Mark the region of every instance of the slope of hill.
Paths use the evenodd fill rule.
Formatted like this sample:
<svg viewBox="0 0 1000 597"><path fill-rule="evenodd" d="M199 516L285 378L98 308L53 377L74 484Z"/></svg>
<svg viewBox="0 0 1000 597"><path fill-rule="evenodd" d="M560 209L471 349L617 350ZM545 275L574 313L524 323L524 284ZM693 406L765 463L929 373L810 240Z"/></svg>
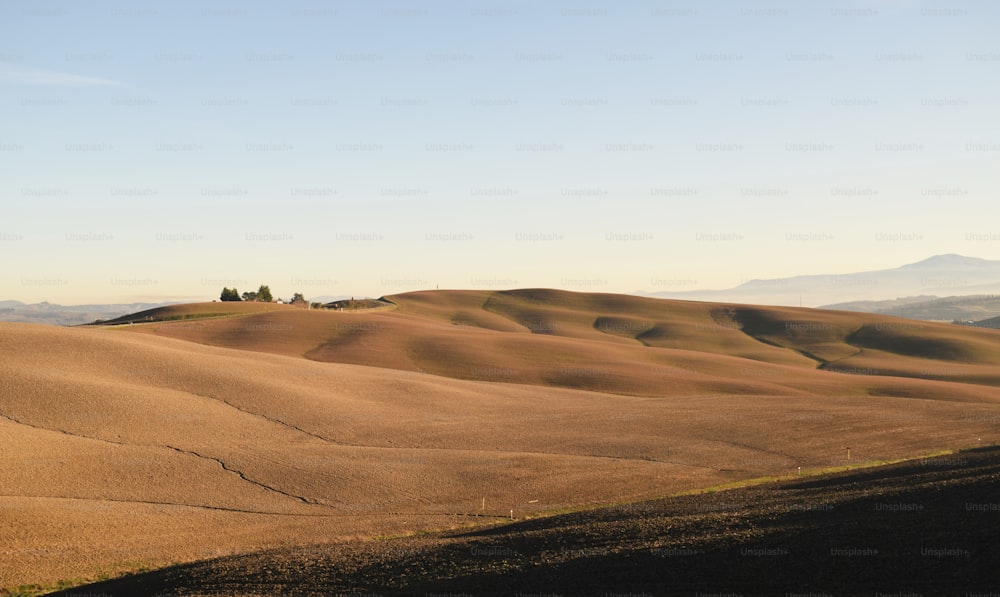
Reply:
<svg viewBox="0 0 1000 597"><path fill-rule="evenodd" d="M994 317L992 318L986 319L974 322L972 325L976 327L980 327L990 329L1000 330L1000 317Z"/></svg>
<svg viewBox="0 0 1000 597"><path fill-rule="evenodd" d="M242 301L220 302L207 303L191 303L160 306L132 313L128 313L115 318L100 322L100 325L116 325L140 323L161 322L233 316L267 312L279 310L287 310L293 308L289 305L267 302Z"/></svg>
<svg viewBox="0 0 1000 597"><path fill-rule="evenodd" d="M875 301L930 294L949 295L1000 294L1000 261L949 254L935 256L919 262L891 269L843 274L809 275L775 279L752 280L730 289L648 293L647 295L664 298L746 303L753 304L795 306L816 306L825 304L869 300Z"/></svg>
<svg viewBox="0 0 1000 597"><path fill-rule="evenodd" d="M814 478L616 506L468 532L454 532L352 545L320 545L220 558L93 585L84 590L101 595L184 594L196 589L199 595L228 596L255 594L322 595L359 593L387 595L700 595L990 594L1000 563L1000 539L994 531L1000 497L1000 451L989 449Z"/></svg>
<svg viewBox="0 0 1000 597"><path fill-rule="evenodd" d="M234 318L135 326L132 331L224 347L275 353L325 362L339 362L423 372L452 378L545 385L645 396L712 393L825 395L884 394L960 399L990 392L973 386L940 386L903 379L868 378L860 385L830 375L831 371L993 385L1000 380L1000 345L994 332L933 323L921 323L884 316L794 308L758 307L663 300L623 295L577 293L540 289L507 291L425 291L386 297L399 307L394 312L346 313L282 310ZM184 307L188 315L213 308L205 304Z"/></svg>
<svg viewBox="0 0 1000 597"><path fill-rule="evenodd" d="M842 310L882 314L921 320L947 322L980 320L992 317L1000 317L1000 295L970 295L972 296L934 297L912 297L888 301L862 301L825 305L823 309Z"/></svg>
<svg viewBox="0 0 1000 597"><path fill-rule="evenodd" d="M0 586L77 579L255 550L454 527L616 501L643 499L753 477L862 461L898 458L1000 440L997 331L852 313L669 301L618 295L523 290L499 292L429 291L392 296L394 311L333 312L263 304L239 305L219 318L221 302L157 309L158 323L75 328L0 323L4 347L0 360L0 535L6 539Z"/></svg>
<svg viewBox="0 0 1000 597"><path fill-rule="evenodd" d="M942 297L931 295L922 295L918 296L904 297L894 299L880 300L862 300L822 305L817 308L832 310L842 310L869 313L879 313L890 314L889 311L912 304L927 303L937 300Z"/></svg>

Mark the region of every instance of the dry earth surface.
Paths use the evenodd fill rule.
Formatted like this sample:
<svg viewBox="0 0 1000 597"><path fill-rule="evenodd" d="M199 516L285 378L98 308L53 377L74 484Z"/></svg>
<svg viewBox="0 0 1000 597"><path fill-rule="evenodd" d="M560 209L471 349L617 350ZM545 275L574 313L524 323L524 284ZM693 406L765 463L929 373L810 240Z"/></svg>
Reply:
<svg viewBox="0 0 1000 597"><path fill-rule="evenodd" d="M76 589L63 595L203 595L216 597L246 595L450 595L578 595L607 597L611 595L994 595L1000 563L1000 540L995 531L1000 515L1000 450L989 448L863 470L635 503L463 532L450 532L390 540L307 546L219 558Z"/></svg>
<svg viewBox="0 0 1000 597"><path fill-rule="evenodd" d="M331 312L268 304L211 303L166 307L121 320L132 324L67 329L26 324L0 324L0 558L0 586L46 585L260 550L333 543L346 553L383 544L355 540L435 529L460 529L514 518L544 527L541 516L568 508L647 499L743 479L999 443L1000 332L857 313L715 304L545 290L499 292L432 291L390 296L395 310Z"/></svg>

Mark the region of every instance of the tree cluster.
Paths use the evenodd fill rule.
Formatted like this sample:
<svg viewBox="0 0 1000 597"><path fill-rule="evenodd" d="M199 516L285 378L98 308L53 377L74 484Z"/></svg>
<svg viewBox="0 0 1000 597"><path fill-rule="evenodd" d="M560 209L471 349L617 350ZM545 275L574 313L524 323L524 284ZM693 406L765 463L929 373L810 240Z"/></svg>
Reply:
<svg viewBox="0 0 1000 597"><path fill-rule="evenodd" d="M224 287L220 296L220 301L242 301L272 302L273 298L268 285L261 285L256 292L250 291L240 294L236 287L232 288Z"/></svg>

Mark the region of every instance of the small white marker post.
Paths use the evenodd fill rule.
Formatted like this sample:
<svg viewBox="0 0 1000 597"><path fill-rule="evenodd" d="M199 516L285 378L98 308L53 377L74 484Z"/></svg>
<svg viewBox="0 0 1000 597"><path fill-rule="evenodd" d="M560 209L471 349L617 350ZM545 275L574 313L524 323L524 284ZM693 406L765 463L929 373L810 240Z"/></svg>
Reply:
<svg viewBox="0 0 1000 597"><path fill-rule="evenodd" d="M485 510L485 497L482 498L482 503L481 510Z"/></svg>
<svg viewBox="0 0 1000 597"><path fill-rule="evenodd" d="M510 520L514 520L513 514L513 510L511 508L510 513Z"/></svg>

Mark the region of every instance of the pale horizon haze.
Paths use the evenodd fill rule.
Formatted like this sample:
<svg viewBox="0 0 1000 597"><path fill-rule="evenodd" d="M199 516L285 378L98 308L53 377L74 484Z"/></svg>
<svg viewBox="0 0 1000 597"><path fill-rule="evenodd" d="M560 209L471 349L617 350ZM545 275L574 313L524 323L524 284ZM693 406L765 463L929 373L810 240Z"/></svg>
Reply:
<svg viewBox="0 0 1000 597"><path fill-rule="evenodd" d="M1000 4L984 1L861 0L845 2L314 2L122 2L6 1L0 9L0 299L67 304L216 299L223 285L249 291L267 283L276 297L335 295L374 296L424 289L549 287L592 292L674 291L732 287L750 279L887 269L946 253L1000 260L997 187L1000 158Z"/></svg>

